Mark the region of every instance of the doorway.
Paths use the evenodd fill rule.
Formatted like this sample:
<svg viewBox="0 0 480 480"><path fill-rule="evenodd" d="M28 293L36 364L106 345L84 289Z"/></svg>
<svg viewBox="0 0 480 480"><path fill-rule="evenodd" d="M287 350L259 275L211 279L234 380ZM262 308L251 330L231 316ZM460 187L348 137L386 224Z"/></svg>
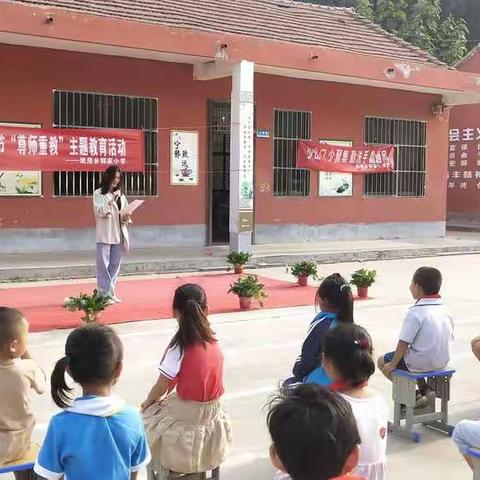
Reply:
<svg viewBox="0 0 480 480"><path fill-rule="evenodd" d="M230 102L222 101L210 101L208 119L209 131L208 190L209 212L208 239L210 244L229 244L230 181L230 125L231 107Z"/></svg>

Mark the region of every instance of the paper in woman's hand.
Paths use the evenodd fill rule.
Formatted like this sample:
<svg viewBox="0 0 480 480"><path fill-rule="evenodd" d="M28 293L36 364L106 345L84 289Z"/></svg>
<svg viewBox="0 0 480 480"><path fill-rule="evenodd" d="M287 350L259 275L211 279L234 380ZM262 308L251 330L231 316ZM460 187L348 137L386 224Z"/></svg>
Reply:
<svg viewBox="0 0 480 480"><path fill-rule="evenodd" d="M131 203L130 203L124 211L123 214L128 215L132 215L137 208L141 206L144 202L144 200L135 200Z"/></svg>

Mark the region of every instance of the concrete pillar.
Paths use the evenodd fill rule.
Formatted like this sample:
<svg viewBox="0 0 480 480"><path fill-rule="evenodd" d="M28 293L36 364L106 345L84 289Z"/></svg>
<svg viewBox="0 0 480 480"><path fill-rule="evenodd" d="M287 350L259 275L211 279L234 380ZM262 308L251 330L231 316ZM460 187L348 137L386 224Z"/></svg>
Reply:
<svg viewBox="0 0 480 480"><path fill-rule="evenodd" d="M229 224L230 236L230 250L251 252L252 246L252 240L254 212L254 121L254 63L247 61L241 61L233 66L232 75L231 116L230 172L230 220Z"/></svg>

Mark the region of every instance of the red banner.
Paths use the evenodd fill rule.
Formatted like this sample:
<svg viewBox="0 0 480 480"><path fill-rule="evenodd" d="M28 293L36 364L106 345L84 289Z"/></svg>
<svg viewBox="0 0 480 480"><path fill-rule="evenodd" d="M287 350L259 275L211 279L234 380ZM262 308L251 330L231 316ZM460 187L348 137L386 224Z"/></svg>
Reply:
<svg viewBox="0 0 480 480"><path fill-rule="evenodd" d="M6 127L0 126L0 171L102 171L111 165L117 165L124 171L144 171L144 147L143 134L141 130L86 129L41 129Z"/></svg>
<svg viewBox="0 0 480 480"><path fill-rule="evenodd" d="M394 171L394 147L390 145L374 146L364 146L360 148L330 145L325 143L320 143L305 141L298 141L297 164L297 168L303 168L320 171L331 172L364 173L382 173Z"/></svg>

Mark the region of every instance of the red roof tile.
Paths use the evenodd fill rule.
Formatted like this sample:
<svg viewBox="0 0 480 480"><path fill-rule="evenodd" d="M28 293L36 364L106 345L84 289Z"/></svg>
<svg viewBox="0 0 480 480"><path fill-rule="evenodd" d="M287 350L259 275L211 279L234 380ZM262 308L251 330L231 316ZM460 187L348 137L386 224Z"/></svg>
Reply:
<svg viewBox="0 0 480 480"><path fill-rule="evenodd" d="M343 50L426 64L433 66L447 66L437 59L357 15L352 9L328 7L288 0L92 0L0 0L40 7L57 8L89 14L202 31L235 33L261 38Z"/></svg>

